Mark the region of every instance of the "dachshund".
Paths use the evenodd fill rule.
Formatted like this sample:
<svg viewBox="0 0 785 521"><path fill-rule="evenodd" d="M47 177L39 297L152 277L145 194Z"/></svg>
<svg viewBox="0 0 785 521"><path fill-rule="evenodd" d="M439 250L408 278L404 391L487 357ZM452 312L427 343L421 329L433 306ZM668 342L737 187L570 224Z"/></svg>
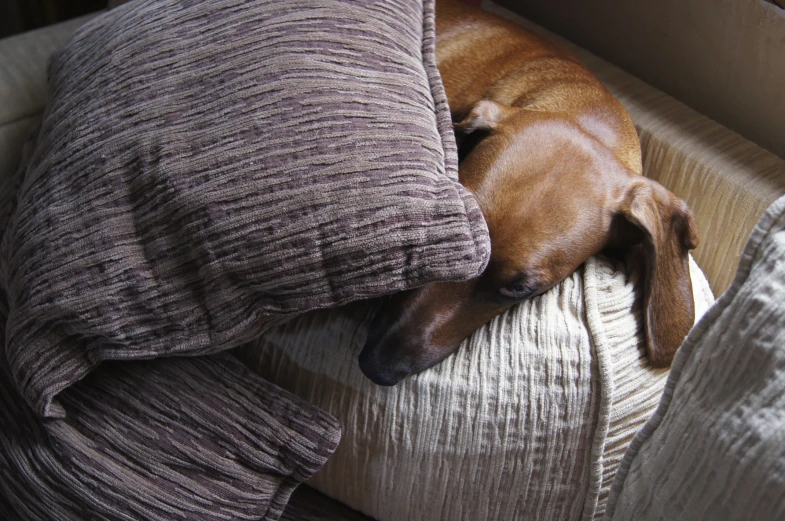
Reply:
<svg viewBox="0 0 785 521"><path fill-rule="evenodd" d="M491 258L481 277L465 282L438 282L392 296L374 318L358 362L363 373L378 385L392 385L437 363L453 353L471 333L513 305L546 292L576 270L588 258L602 251L620 252L643 265L643 295L646 350L652 367L668 367L694 321L693 299L687 252L698 245L693 215L685 203L659 184L643 176L640 142L630 115L602 84L572 54L517 25L461 2L436 0L436 55L458 141L460 182L475 195L487 223L491 242Z"/></svg>

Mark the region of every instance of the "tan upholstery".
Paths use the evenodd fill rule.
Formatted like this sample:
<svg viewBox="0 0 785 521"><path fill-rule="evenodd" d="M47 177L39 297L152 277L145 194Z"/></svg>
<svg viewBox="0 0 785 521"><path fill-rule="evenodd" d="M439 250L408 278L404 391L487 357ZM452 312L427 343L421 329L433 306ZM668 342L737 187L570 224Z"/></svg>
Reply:
<svg viewBox="0 0 785 521"><path fill-rule="evenodd" d="M0 176L6 178L15 168L19 160L22 145L30 130L40 119L46 96L46 63L51 52L71 35L73 31L91 17L92 15L0 40Z"/></svg>
<svg viewBox="0 0 785 521"><path fill-rule="evenodd" d="M764 0L690 0L684 1L628 0L496 0L504 5L596 53L771 151L785 159L785 59L782 54L785 43L785 10Z"/></svg>
<svg viewBox="0 0 785 521"><path fill-rule="evenodd" d="M728 287L733 279L744 246L751 231L767 207L780 195L785 193L785 161L759 147L679 102L583 49L496 5L487 2L484 7L559 41L577 55L608 87L622 102L632 115L642 139L645 175L657 180L688 202L695 213L699 230L700 244L693 254L709 280L714 293L718 295Z"/></svg>

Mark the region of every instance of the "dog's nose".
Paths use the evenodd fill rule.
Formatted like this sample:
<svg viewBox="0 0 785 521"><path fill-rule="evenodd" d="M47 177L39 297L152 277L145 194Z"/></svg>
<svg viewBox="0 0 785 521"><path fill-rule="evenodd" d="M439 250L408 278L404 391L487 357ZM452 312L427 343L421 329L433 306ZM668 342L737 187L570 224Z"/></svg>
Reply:
<svg viewBox="0 0 785 521"><path fill-rule="evenodd" d="M398 383L404 378L410 374L410 371L404 368L396 367L392 364L386 363L380 359L374 352L375 350L366 343L358 358L359 366L364 375L377 385L386 386L392 386Z"/></svg>

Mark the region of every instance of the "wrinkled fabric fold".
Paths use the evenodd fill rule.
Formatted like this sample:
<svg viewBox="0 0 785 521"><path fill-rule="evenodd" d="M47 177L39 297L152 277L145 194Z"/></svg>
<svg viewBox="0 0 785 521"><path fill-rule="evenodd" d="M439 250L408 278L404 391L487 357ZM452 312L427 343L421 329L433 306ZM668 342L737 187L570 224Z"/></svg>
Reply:
<svg viewBox="0 0 785 521"><path fill-rule="evenodd" d="M256 376L229 354L105 363L61 394L62 405L68 412L65 418L42 419L30 408L15 385L4 349L0 356L0 518L10 521L52 520L81 521L88 519L117 520L221 520L249 519L274 521L280 517L293 490L321 467L336 448L340 438L340 426L331 415ZM22 162L16 174L2 180L0 191L0 230L5 225L16 204L16 191L22 180L24 168L38 137L37 129L26 139ZM0 287L0 338L5 338L8 303L4 278Z"/></svg>
<svg viewBox="0 0 785 521"><path fill-rule="evenodd" d="M62 402L69 412L65 419L41 420L31 411L13 385L5 358L0 356L0 413L3 423L0 433L0 502L5 510L3 520L66 520L103 519L194 520L279 519L294 488L321 467L338 444L341 429L334 418L253 375L230 355L221 354L196 358L129 362L108 362L62 394Z"/></svg>

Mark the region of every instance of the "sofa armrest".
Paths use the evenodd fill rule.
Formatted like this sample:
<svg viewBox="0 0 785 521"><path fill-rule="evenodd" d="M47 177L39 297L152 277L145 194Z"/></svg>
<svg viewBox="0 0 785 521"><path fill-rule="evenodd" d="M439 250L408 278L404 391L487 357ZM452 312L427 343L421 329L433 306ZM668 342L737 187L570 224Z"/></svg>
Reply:
<svg viewBox="0 0 785 521"><path fill-rule="evenodd" d="M95 15L90 15L0 40L0 180L12 174L18 162L23 143L31 129L40 119L46 99L46 68L49 57L53 50L70 37L74 30Z"/></svg>
<svg viewBox="0 0 785 521"><path fill-rule="evenodd" d="M578 56L624 105L630 113L641 137L645 175L658 181L687 202L695 213L699 233L700 243L693 255L707 277L715 294L721 294L733 281L742 251L752 230L770 204L779 196L785 193L785 161L647 84L580 47L487 0L483 7L558 42Z"/></svg>

